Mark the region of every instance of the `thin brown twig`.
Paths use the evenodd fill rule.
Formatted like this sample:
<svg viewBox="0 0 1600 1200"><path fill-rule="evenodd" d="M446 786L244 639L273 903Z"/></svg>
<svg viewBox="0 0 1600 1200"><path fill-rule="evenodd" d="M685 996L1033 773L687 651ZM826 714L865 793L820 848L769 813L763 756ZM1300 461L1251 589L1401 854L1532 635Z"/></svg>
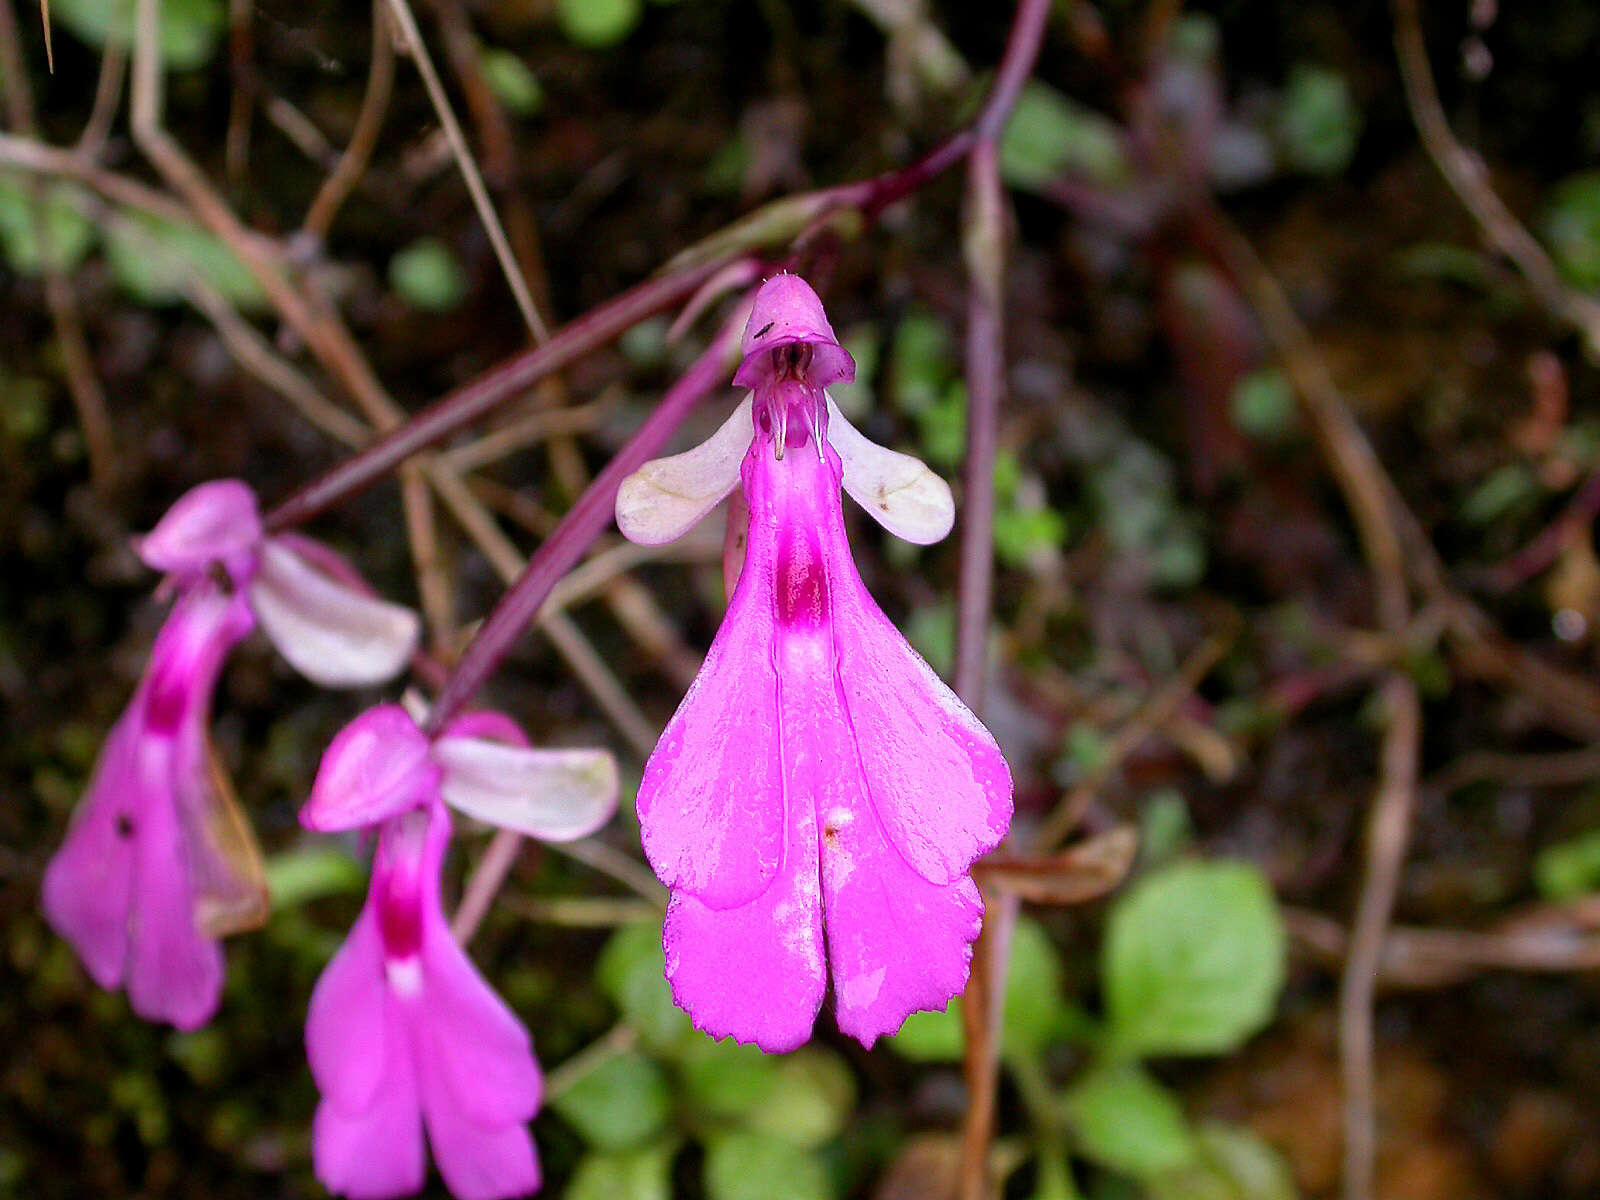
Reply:
<svg viewBox="0 0 1600 1200"><path fill-rule="evenodd" d="M74 148L75 153L90 161L97 160L103 151L118 110L126 74L127 54L125 46L112 40L103 48L99 73L89 116Z"/></svg>
<svg viewBox="0 0 1600 1200"><path fill-rule="evenodd" d="M1417 687L1401 665L1387 671L1380 686L1386 721L1380 756L1380 775L1368 816L1365 871L1341 981L1339 1019L1344 1140L1343 1193L1347 1200L1369 1200L1373 1194L1377 1146L1373 1014L1377 971L1409 841L1420 766L1421 706ZM1374 584L1379 629L1397 644L1403 644L1410 624L1410 602L1402 532L1394 503L1397 492L1282 288L1248 242L1209 199L1200 203L1197 221L1226 268L1251 301L1294 384L1355 523Z"/></svg>
<svg viewBox="0 0 1600 1200"><path fill-rule="evenodd" d="M1391 926L1386 933L1379 962L1379 983L1389 988L1420 989L1452 986L1484 970L1562 973L1600 968L1600 897L1590 895L1570 904L1537 906L1515 914L1484 931ZM1348 952L1348 932L1339 922L1321 914L1298 909L1286 909L1284 914L1291 936L1317 961L1342 964Z"/></svg>
<svg viewBox="0 0 1600 1200"><path fill-rule="evenodd" d="M395 59L393 36L387 25L385 0L373 0L372 47L367 79L361 103L350 138L335 167L324 179L307 211L301 227L320 244L325 243L337 213L364 173L382 127L392 93Z"/></svg>
<svg viewBox="0 0 1600 1200"><path fill-rule="evenodd" d="M989 633L993 601L993 537L999 417L1006 385L1003 321L1009 212L999 168L999 139L1038 57L1050 11L1048 0L1019 0L993 88L975 123L967 169L962 244L969 289L966 344L968 406L953 678L954 690L980 715L985 701ZM964 1036L963 1073L969 1092L962 1128L958 1194L965 1200L982 1200L990 1192L990 1152L997 1111L1001 1028L1003 1023L1008 951L1020 901L1013 892L987 893L985 923L974 948L966 1000L962 1007Z"/></svg>
<svg viewBox="0 0 1600 1200"><path fill-rule="evenodd" d="M108 413L105 393L94 367L72 284L55 261L47 212L47 193L42 181L34 180L31 186L34 230L42 271L46 303L61 356L64 376L84 439L93 487L104 496L114 484L117 466L114 437ZM19 30L11 0L0 0L0 84L3 88L8 121L18 134L31 139L37 136L36 115L21 48Z"/></svg>
<svg viewBox="0 0 1600 1200"><path fill-rule="evenodd" d="M1233 646L1242 625L1237 613L1230 611L1225 626L1206 637L1173 674L1161 683L1118 728L1106 738L1094 767L1066 794L1033 835L1034 854L1051 854L1080 823L1085 811L1119 767L1148 737L1163 728Z"/></svg>
<svg viewBox="0 0 1600 1200"><path fill-rule="evenodd" d="M1452 130L1437 91L1422 30L1419 0L1393 0L1394 34L1397 57L1408 104L1424 148L1453 191L1495 249L1514 264L1539 303L1549 312L1572 327L1584 338L1591 355L1600 356L1600 300L1566 286L1547 252L1510 211L1493 188L1483 159L1460 142Z"/></svg>
<svg viewBox="0 0 1600 1200"><path fill-rule="evenodd" d="M470 148L434 66L433 61L407 0L389 0L391 11L407 43L468 190L520 313L537 343L548 341L548 329L532 298L524 272L516 259Z"/></svg>

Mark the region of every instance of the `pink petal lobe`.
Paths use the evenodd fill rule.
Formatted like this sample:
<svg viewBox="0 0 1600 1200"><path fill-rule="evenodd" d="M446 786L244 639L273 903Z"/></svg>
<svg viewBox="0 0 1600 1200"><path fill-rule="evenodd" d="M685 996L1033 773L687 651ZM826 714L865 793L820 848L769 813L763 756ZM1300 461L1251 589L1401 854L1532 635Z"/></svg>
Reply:
<svg viewBox="0 0 1600 1200"><path fill-rule="evenodd" d="M311 1071L325 1102L346 1113L364 1113L377 1102L380 1086L394 1069L389 1060L410 1060L409 1038L387 1011L389 1004L383 957L373 900L371 896L342 947L324 970L313 991L306 1024L306 1044Z"/></svg>
<svg viewBox="0 0 1600 1200"><path fill-rule="evenodd" d="M668 975L677 1003L689 1013L698 1029L718 1039L727 1035L773 1054L793 1050L808 1040L826 988L815 814L808 804L791 805L789 835L780 875L766 891L744 906L718 911L683 891L673 893L663 934Z"/></svg>
<svg viewBox="0 0 1600 1200"><path fill-rule="evenodd" d="M946 885L933 884L911 869L890 845L869 807L839 813L842 819L824 828L822 873L829 957L839 1029L870 1048L878 1036L895 1033L910 1013L942 1008L966 986L972 943L982 928L983 906L979 890L968 876Z"/></svg>
<svg viewBox="0 0 1600 1200"><path fill-rule="evenodd" d="M186 493L170 508L152 531L135 542L136 553L153 569L182 576L199 574L212 562L221 562L236 585L246 582L254 570L255 557L264 536L256 498L252 490L240 480L225 479L204 483Z"/></svg>
<svg viewBox="0 0 1600 1200"><path fill-rule="evenodd" d="M834 640L843 695L872 804L892 844L916 872L933 884L949 884L964 875L972 862L1003 840L1013 813L1010 768L991 733L912 648L867 592L849 551L836 482L826 490L827 506L819 515L830 584ZM832 475L837 481L839 468L830 453Z"/></svg>
<svg viewBox="0 0 1600 1200"><path fill-rule="evenodd" d="M323 756L309 801L301 808L300 821L306 828L323 832L343 831L375 824L427 802L437 794L441 773L432 760L430 744L409 713L399 705L376 706L355 719L337 735Z"/></svg>
<svg viewBox="0 0 1600 1200"><path fill-rule="evenodd" d="M475 1120L469 1112L455 1103L454 1092L435 1074L435 1066L425 1060L422 1069L423 1082L422 1103L435 1162L451 1194L458 1200L492 1200L529 1195L540 1187L541 1172L532 1136L524 1120L485 1124Z"/></svg>
<svg viewBox="0 0 1600 1200"><path fill-rule="evenodd" d="M447 926L442 909L436 908L426 914L423 941L423 994L416 1000L424 1095L437 1158L444 1159L438 1131L434 1128L435 1113L459 1114L461 1121L482 1126L522 1125L535 1115L542 1099L542 1077L527 1030L478 971Z"/></svg>
<svg viewBox="0 0 1600 1200"><path fill-rule="evenodd" d="M361 1020L382 1028L378 1043L388 1048L373 1060L378 1077L364 1104L347 1108L325 1090L317 1110L313 1130L313 1158L317 1176L332 1193L358 1200L379 1200L413 1194L421 1189L426 1178L422 1117L415 1067L404 1018L396 1002L386 997L376 1006L349 1014L349 1021Z"/></svg>
<svg viewBox="0 0 1600 1200"><path fill-rule="evenodd" d="M200 933L176 804L169 791L165 797L150 796L138 815L135 836L135 892L128 923L129 951L126 982L130 1004L136 1013L148 1020L165 1021L183 1030L195 1029L210 1019L220 1001L223 978L223 959L220 944ZM167 739L146 738L136 749L136 775L153 793L170 784L174 746Z"/></svg>
<svg viewBox="0 0 1600 1200"><path fill-rule="evenodd" d="M134 887L136 818L142 807L136 772L136 747L141 729L132 708L119 719L107 739L90 784L63 843L46 868L42 893L43 912L52 928L71 945L92 978L101 988L115 989L122 981L128 945L128 922Z"/></svg>
<svg viewBox="0 0 1600 1200"><path fill-rule="evenodd" d="M670 887L694 895L714 910L745 905L767 889L778 869L784 834L781 807L781 767L778 742L777 680L772 661L774 576L771 561L761 565L751 558L702 667L647 762L637 799L644 849L659 878Z"/></svg>

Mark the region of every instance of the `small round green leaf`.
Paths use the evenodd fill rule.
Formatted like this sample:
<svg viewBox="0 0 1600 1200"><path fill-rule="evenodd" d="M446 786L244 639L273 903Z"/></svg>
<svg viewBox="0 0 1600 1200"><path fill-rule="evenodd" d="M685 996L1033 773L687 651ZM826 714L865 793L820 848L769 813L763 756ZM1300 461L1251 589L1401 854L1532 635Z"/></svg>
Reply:
<svg viewBox="0 0 1600 1200"><path fill-rule="evenodd" d="M464 272L452 251L437 238L425 237L412 243L395 254L389 265L390 285L415 307L430 312L446 312L458 306L466 294L467 284Z"/></svg>
<svg viewBox="0 0 1600 1200"><path fill-rule="evenodd" d="M538 78L522 59L515 54L502 48L490 48L481 53L481 65L485 80L499 102L512 113L521 116L533 115L542 107L544 99L543 90Z"/></svg>
<svg viewBox="0 0 1600 1200"><path fill-rule="evenodd" d="M632 1151L617 1153L591 1153L583 1158L564 1194L566 1200L671 1200L671 1165L678 1148L677 1139L667 1139Z"/></svg>
<svg viewBox="0 0 1600 1200"><path fill-rule="evenodd" d="M621 927L608 941L597 963L597 980L619 1009L625 1021L649 1043L658 1047L669 1046L693 1032L690 1019L675 1003L666 977L661 925L652 920Z"/></svg>
<svg viewBox="0 0 1600 1200"><path fill-rule="evenodd" d="M708 1116L732 1118L739 1117L770 1099L776 1086L776 1058L766 1055L759 1047L738 1043L730 1039L718 1041L695 1031L676 1045L677 1060L688 1102L695 1113Z"/></svg>
<svg viewBox="0 0 1600 1200"><path fill-rule="evenodd" d="M65 272L75 269L94 241L94 229L88 213L88 197L79 188L63 184L36 186L36 182L20 174L0 173L0 245L10 266L21 275L38 276L48 267Z"/></svg>
<svg viewBox="0 0 1600 1200"><path fill-rule="evenodd" d="M1272 1146L1243 1128L1208 1122L1198 1132L1196 1158L1185 1167L1145 1181L1151 1200L1296 1200L1297 1192L1290 1166Z"/></svg>
<svg viewBox="0 0 1600 1200"><path fill-rule="evenodd" d="M856 1092L854 1079L847 1065L836 1053L819 1047L808 1047L775 1060L769 1099L749 1110L745 1123L752 1131L765 1133L803 1149L814 1149L837 1136L855 1107Z"/></svg>
<svg viewBox="0 0 1600 1200"><path fill-rule="evenodd" d="M654 1062L636 1053L628 1052L604 1059L553 1098L550 1105L592 1145L603 1150L623 1150L642 1145L663 1129L673 1107L665 1075Z"/></svg>
<svg viewBox="0 0 1600 1200"><path fill-rule="evenodd" d="M733 1133L716 1139L708 1146L705 1165L705 1185L710 1200L832 1200L834 1189L830 1178L819 1159L811 1153L772 1137L753 1133Z"/></svg>
<svg viewBox="0 0 1600 1200"><path fill-rule="evenodd" d="M1111 1045L1127 1055L1227 1053L1269 1023L1283 983L1285 966L1285 932L1270 886L1257 868L1244 862L1178 862L1146 877L1116 902L1108 922L1102 965Z"/></svg>
<svg viewBox="0 0 1600 1200"><path fill-rule="evenodd" d="M622 41L637 26L642 15L642 0L556 0L556 14L561 28L569 39L580 46L596 49L609 47Z"/></svg>
<svg viewBox="0 0 1600 1200"><path fill-rule="evenodd" d="M1086 1157L1115 1170L1142 1180L1183 1166L1195 1156L1196 1142L1177 1098L1143 1071L1133 1067L1108 1066L1093 1070L1070 1088L1064 1098L1065 1110L1079 1147Z"/></svg>
<svg viewBox="0 0 1600 1200"><path fill-rule="evenodd" d="M1361 119L1345 81L1337 72L1319 66L1299 66L1291 72L1281 100L1278 122L1278 132L1285 159L1292 167L1310 174L1329 176L1342 172L1353 157L1361 130Z"/></svg>

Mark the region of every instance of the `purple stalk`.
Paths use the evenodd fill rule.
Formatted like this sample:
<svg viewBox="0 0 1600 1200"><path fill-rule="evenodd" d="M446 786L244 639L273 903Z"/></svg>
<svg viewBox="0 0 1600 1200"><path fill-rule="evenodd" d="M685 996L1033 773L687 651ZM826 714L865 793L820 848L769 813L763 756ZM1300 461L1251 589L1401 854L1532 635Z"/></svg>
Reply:
<svg viewBox="0 0 1600 1200"><path fill-rule="evenodd" d="M986 652L992 604L995 467L999 417L1005 384L1003 329L1006 217L1005 197L999 170L998 141L1039 55L1051 0L1020 0L993 90L976 122L968 167L963 246L970 284L966 346L968 399L967 439L955 641L954 689L981 716L985 687ZM969 1100L963 1123L957 1193L964 1200L979 1200L991 1192L987 1163L997 1109L999 1056L1010 933L1016 914L1016 896L1001 896L993 902L973 954L971 988L962 1016L966 1043L963 1065Z"/></svg>
<svg viewBox="0 0 1600 1200"><path fill-rule="evenodd" d="M439 694L424 729L435 734L470 701L534 618L555 584L577 563L588 547L613 520L616 494L623 479L659 452L696 403L730 376L729 354L744 323L742 308L716 335L704 352L662 397L652 414L595 478L530 559L522 575L501 598L470 643Z"/></svg>
<svg viewBox="0 0 1600 1200"><path fill-rule="evenodd" d="M265 526L269 534L293 528L373 483L413 455L486 414L508 399L609 341L647 317L689 295L725 263L720 258L669 276L648 279L556 331L547 342L512 358L452 392L293 494L265 516Z"/></svg>

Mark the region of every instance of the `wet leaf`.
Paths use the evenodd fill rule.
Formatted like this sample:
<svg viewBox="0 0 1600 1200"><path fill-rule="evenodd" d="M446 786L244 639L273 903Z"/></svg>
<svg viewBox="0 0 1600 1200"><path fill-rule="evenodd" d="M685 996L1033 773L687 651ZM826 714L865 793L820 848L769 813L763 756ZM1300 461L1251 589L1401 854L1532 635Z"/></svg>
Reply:
<svg viewBox="0 0 1600 1200"><path fill-rule="evenodd" d="M588 1154L581 1160L571 1181L563 1194L567 1200L671 1200L671 1166L678 1147L677 1139L667 1139L628 1152Z"/></svg>
<svg viewBox="0 0 1600 1200"><path fill-rule="evenodd" d="M661 942L661 924L655 920L624 926L614 934L602 952L596 970L598 982L618 1007L624 1019L647 1041L657 1046L668 1046L692 1032L691 1020L673 1001L670 985L665 978L665 960Z"/></svg>
<svg viewBox="0 0 1600 1200"><path fill-rule="evenodd" d="M642 16L642 0L556 0L556 13L559 25L568 38L578 45L593 49L605 48L619 43L633 31Z"/></svg>
<svg viewBox="0 0 1600 1200"><path fill-rule="evenodd" d="M0 244L8 264L21 275L38 276L48 267L67 272L75 268L93 244L94 228L89 216L89 199L82 190L66 184L50 184L37 189L33 181L20 173L0 172Z"/></svg>
<svg viewBox="0 0 1600 1200"><path fill-rule="evenodd" d="M226 24L226 10L223 0L163 0L160 9L160 28L157 41L163 63L172 70L187 70L201 66L211 58L220 40ZM92 46L102 48L111 43L132 46L137 0L50 0L50 15L52 20Z"/></svg>
<svg viewBox="0 0 1600 1200"><path fill-rule="evenodd" d="M464 272L454 254L444 243L435 238L425 237L412 243L396 253L390 261L388 273L391 286L413 306L428 312L446 312L458 307L466 295L467 283Z"/></svg>
<svg viewBox="0 0 1600 1200"><path fill-rule="evenodd" d="M660 1067L639 1053L627 1052L604 1059L551 1099L551 1107L576 1128L588 1143L602 1150L624 1150L642 1145L660 1133L670 1114L672 1102L666 1078Z"/></svg>
<svg viewBox="0 0 1600 1200"><path fill-rule="evenodd" d="M717 1138L708 1146L705 1165L705 1183L710 1200L831 1200L835 1193L831 1181L820 1160L811 1153L769 1136L750 1133L736 1133Z"/></svg>
<svg viewBox="0 0 1600 1200"><path fill-rule="evenodd" d="M1270 1021L1284 980L1285 930L1269 885L1257 867L1239 862L1181 862L1147 876L1118 900L1110 915L1102 956L1110 1043L1127 1055L1224 1053L1235 1048Z"/></svg>
<svg viewBox="0 0 1600 1200"><path fill-rule="evenodd" d="M1085 1156L1100 1164L1141 1179L1179 1168L1195 1157L1196 1142L1177 1097L1142 1070L1127 1066L1109 1066L1095 1069L1075 1083L1064 1096L1064 1107L1079 1147Z"/></svg>

